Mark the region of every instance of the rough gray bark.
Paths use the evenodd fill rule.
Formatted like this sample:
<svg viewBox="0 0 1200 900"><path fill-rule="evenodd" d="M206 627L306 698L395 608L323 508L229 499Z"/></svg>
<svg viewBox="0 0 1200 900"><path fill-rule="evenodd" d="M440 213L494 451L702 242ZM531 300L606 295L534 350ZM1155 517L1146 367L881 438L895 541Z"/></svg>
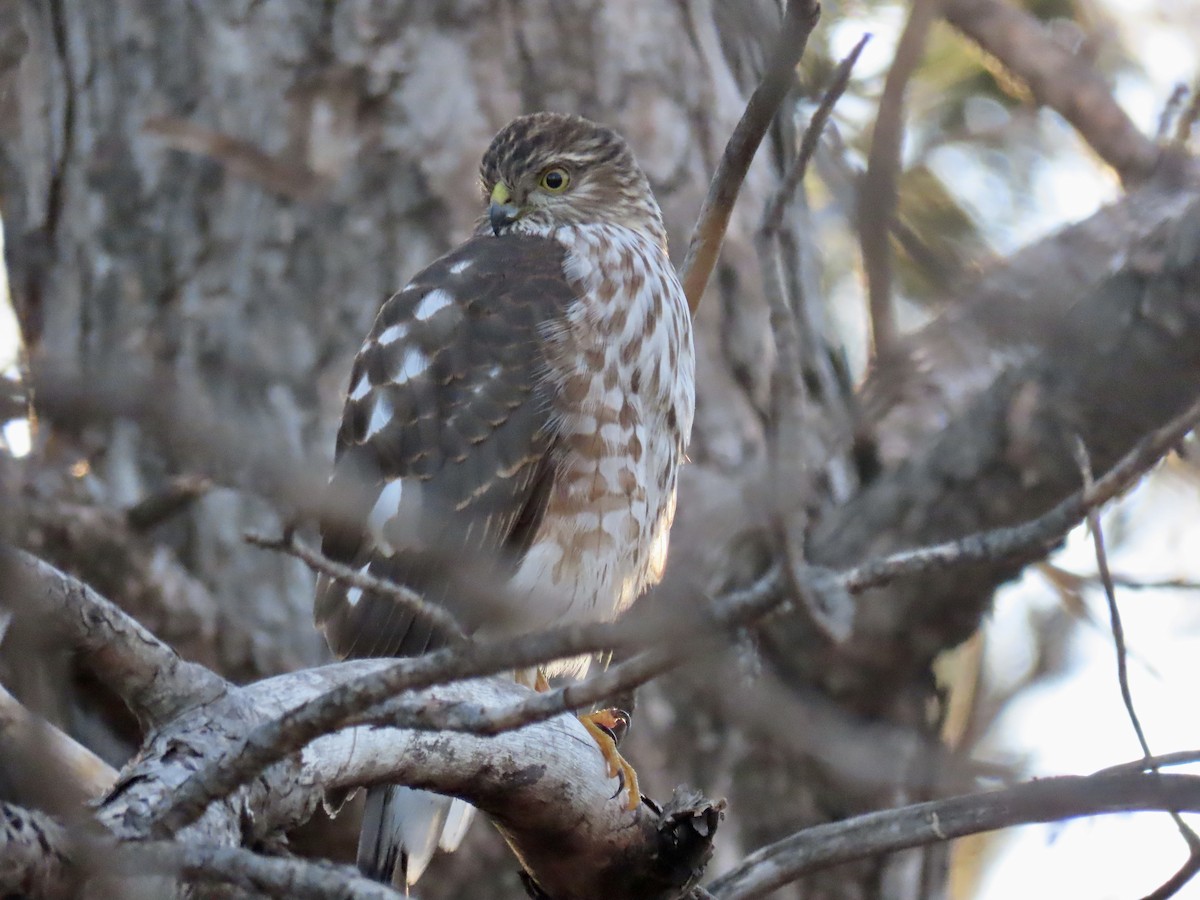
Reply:
<svg viewBox="0 0 1200 900"><path fill-rule="evenodd" d="M351 359L381 300L469 230L478 209L475 168L489 136L513 114L543 107L577 112L610 122L630 139L662 203L677 256L778 21L774 3L694 0L456 0L434 3L217 2L187 7L142 0L95 4L35 0L0 6L0 169L11 286L31 356L99 379L116 363L203 399L205 416L251 428L275 455L300 460L329 453ZM858 492L840 384L824 351L817 303L802 311L808 435L794 485L767 484L771 396L776 351L752 239L765 200L778 183L789 136L780 134L752 169L717 276L698 318L699 410L673 550L672 581L699 592L747 582L774 555L779 491L816 511L807 558L829 565L1034 516L1077 487L1069 438L1082 435L1099 469L1197 394L1197 223L1194 173L1152 184L1075 231L1022 252L961 290L961 310L911 340L945 379L931 387L882 367L866 397L883 471ZM646 690L628 748L653 794L682 781L731 798L716 868L797 827L923 795L934 778L912 772L931 731L929 660L972 630L1007 567L981 567L876 592L863 603L851 642L837 648L800 617L773 627L765 640L770 669L750 686L689 672ZM245 546L243 531L278 532L290 511L269 502L237 458L212 467L216 488L152 529L131 528L124 511L194 470L198 461L148 424L128 418L76 427L58 420L43 427L34 457L23 466L28 545L97 584L185 652L238 680L317 663L325 654L310 626L312 578L297 562ZM476 827L467 852L427 874L421 896L522 896L511 860L490 831ZM807 879L805 898L922 897L919 857L898 857ZM863 745L885 747L897 764L833 763ZM754 652L704 662L718 672L754 672ZM353 829L344 816L320 843L324 853ZM795 736L810 726L823 735L821 748ZM795 203L788 219L803 234L804 204ZM91 474L65 474L82 457Z"/></svg>

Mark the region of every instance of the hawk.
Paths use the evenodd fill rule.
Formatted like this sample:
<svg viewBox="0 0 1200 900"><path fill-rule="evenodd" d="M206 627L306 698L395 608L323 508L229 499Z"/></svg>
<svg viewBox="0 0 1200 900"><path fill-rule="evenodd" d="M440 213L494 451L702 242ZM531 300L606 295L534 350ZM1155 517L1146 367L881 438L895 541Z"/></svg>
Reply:
<svg viewBox="0 0 1200 900"><path fill-rule="evenodd" d="M694 414L694 360L689 308L669 258L661 211L627 143L611 129L576 116L537 112L514 120L495 136L482 159L481 176L486 213L473 237L423 270L384 304L354 363L337 443L333 488L349 501L354 527L340 521L322 527L323 553L358 570L406 585L434 602L451 602L445 563L468 559L496 559L510 599L529 599L525 627L614 618L663 574L678 478ZM403 887L417 880L438 844L454 849L469 821L466 804L398 786L369 791L358 860L365 873ZM318 586L314 615L332 650L342 658L424 654L449 639L384 596L323 577ZM586 657L549 665L545 675L582 675L589 662ZM639 802L635 786L625 781L631 807Z"/></svg>

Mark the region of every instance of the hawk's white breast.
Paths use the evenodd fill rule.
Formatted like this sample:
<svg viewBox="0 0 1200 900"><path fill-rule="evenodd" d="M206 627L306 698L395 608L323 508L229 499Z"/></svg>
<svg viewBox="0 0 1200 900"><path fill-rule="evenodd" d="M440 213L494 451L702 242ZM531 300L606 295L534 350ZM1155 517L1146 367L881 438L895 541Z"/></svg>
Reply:
<svg viewBox="0 0 1200 900"><path fill-rule="evenodd" d="M548 235L566 246L565 275L580 290L562 322L548 335L550 377L556 386L556 410L563 456L542 523L512 582L516 589L530 592L541 623L613 618L661 577L675 505L677 474L691 429L694 410L694 359L689 310L679 282L663 248L641 233L615 224L559 227ZM580 668L578 660L556 670Z"/></svg>

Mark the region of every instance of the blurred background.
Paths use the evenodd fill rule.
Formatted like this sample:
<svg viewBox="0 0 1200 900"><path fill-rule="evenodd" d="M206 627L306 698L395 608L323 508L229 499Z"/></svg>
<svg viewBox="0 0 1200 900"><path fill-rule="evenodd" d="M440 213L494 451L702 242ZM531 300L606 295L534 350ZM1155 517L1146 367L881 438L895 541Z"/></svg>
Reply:
<svg viewBox="0 0 1200 900"><path fill-rule="evenodd" d="M765 64L781 15L772 0L502 0L162 3L138 0L73 5L37 0L0 6L0 201L7 272L0 284L1 536L91 583L186 655L242 682L329 659L311 624L313 577L299 562L246 545L244 532L278 533L299 506L297 472L319 478L328 465L352 359L382 300L427 262L469 234L480 211L477 163L492 134L512 116L545 107L609 122L630 140L663 206L677 263L723 146ZM1200 5L1129 0L927 3L829 3L811 40L794 91L751 170L717 272L697 319L699 408L664 595L678 602L744 585L788 554L831 567L1033 518L1080 486L1065 433L1083 435L1099 471L1200 393L1196 312L1185 301L1197 295L1195 186L1164 188L1096 147L1119 123L1071 124L970 29L991 6L1020 11L1020 23L1105 87L1147 142L1186 144L1195 114ZM804 825L1031 776L1089 772L1142 755L1120 700L1109 620L1089 536L1077 532L1047 560L919 577L862 598L850 640L839 642L803 611L642 690L626 752L653 798L686 781L730 803L711 874ZM1144 814L1026 828L839 868L778 891L781 898L1129 898L1152 892L1188 855L1168 816ZM1156 754L1200 747L1190 690L1200 676L1200 472L1185 446L1103 516L1127 634L1132 693ZM0 682L117 766L138 746L136 723L48 635L0 644ZM514 862L492 829L477 823L461 853L437 860L421 883L421 897L522 897ZM770 241L759 230L834 69L866 32L871 35L811 165ZM1153 293L1185 297L1172 344L1095 336ZM296 851L350 859L358 828L352 812L291 836ZM896 142L895 208L863 187L885 127ZM866 274L885 254L889 280ZM882 245L863 236L882 221ZM1055 230L1088 220L1066 240Z"/></svg>

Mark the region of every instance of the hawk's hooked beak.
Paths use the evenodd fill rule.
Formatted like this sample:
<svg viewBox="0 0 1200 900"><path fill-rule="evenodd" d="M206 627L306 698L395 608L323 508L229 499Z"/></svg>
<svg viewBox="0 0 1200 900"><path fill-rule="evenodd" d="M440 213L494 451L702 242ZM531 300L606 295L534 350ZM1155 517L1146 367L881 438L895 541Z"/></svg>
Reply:
<svg viewBox="0 0 1200 900"><path fill-rule="evenodd" d="M511 196L509 189L503 182L497 182L491 194L488 215L489 222L495 235L499 235L501 230L516 220L520 214L520 209L514 204L510 202Z"/></svg>

